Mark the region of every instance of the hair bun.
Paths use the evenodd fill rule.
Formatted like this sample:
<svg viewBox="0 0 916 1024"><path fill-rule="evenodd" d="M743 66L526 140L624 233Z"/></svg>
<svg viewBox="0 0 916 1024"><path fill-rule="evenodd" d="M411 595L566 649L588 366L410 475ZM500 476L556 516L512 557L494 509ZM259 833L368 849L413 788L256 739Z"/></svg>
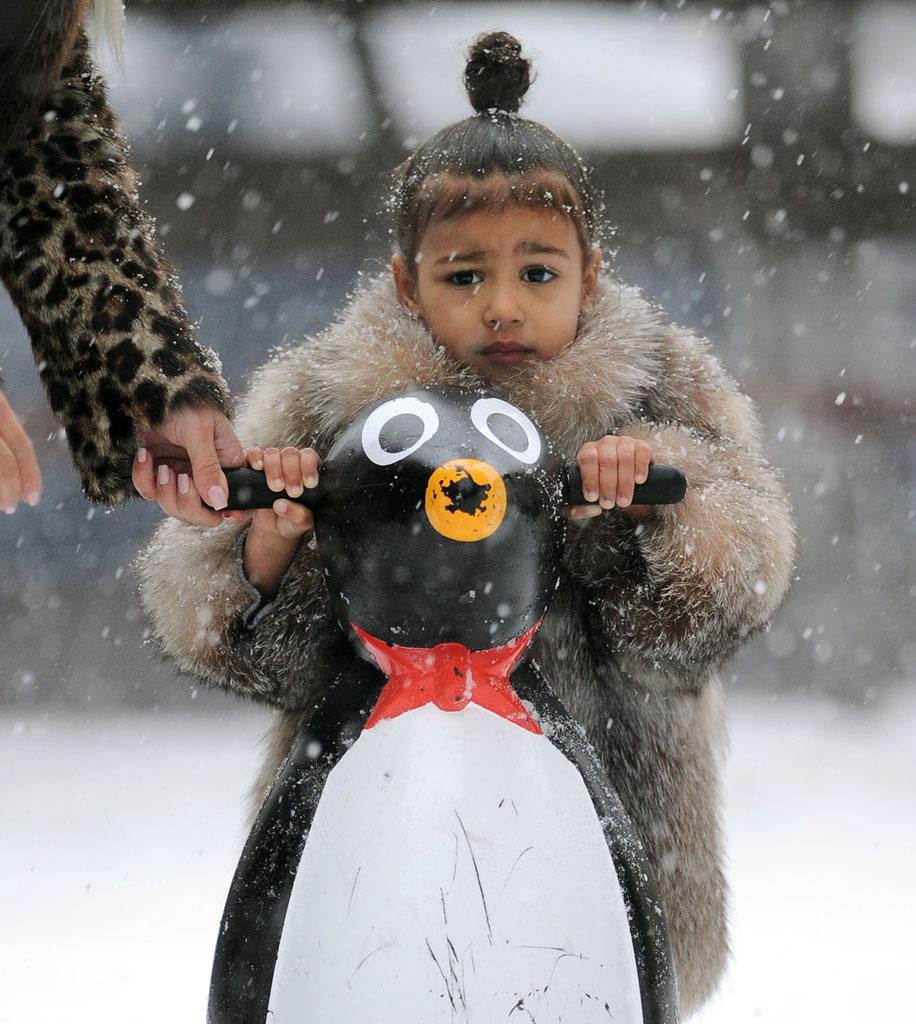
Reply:
<svg viewBox="0 0 916 1024"><path fill-rule="evenodd" d="M501 31L480 35L470 48L464 75L464 83L473 109L480 114L494 109L511 113L517 112L531 82L530 72L531 62L521 56L521 44L510 34Z"/></svg>

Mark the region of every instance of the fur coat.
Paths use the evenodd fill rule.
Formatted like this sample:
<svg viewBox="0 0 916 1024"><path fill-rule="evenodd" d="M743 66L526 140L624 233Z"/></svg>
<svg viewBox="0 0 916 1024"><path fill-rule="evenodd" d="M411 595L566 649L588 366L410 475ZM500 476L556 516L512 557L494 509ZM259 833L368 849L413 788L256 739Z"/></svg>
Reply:
<svg viewBox="0 0 916 1024"><path fill-rule="evenodd" d="M185 405L210 404L226 412L228 398L216 355L197 342L176 282L174 269L156 244L151 221L141 207L125 141L108 106L102 81L95 75L81 24L88 0L49 0L40 4L5 3L0 15L0 275L23 319L52 408L62 422L86 492L97 501L118 502L132 495L131 470L139 434Z"/></svg>
<svg viewBox="0 0 916 1024"><path fill-rule="evenodd" d="M723 751L722 691L716 668L776 612L790 583L794 556L794 522L783 488L761 449L761 431L752 403L743 396L701 339L671 325L635 291L605 278L573 344L551 360L532 365L494 390L532 415L570 461L582 443L614 432L648 440L656 461L680 466L690 481L686 499L637 525L615 511L570 525L560 586L532 645L532 655L602 758L645 844L668 917L683 1009L689 1013L710 996L728 955L719 826L719 769ZM313 541L304 541L271 606L252 620L258 596L241 571L237 524L206 530L170 520L161 525L139 562L142 595L157 640L182 668L213 684L269 703L280 709L259 786L261 796L324 687L355 657L331 613ZM434 343L426 328L399 306L390 278L371 279L324 334L277 354L256 376L236 423L245 444L313 446L323 454L337 432L369 404L404 388L439 383L481 383Z"/></svg>

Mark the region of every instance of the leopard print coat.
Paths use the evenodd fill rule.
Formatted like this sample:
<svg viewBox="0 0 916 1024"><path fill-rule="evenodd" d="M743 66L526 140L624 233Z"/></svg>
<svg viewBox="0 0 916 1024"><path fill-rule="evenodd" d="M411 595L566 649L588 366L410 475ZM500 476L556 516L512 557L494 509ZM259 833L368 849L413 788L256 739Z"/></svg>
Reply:
<svg viewBox="0 0 916 1024"><path fill-rule="evenodd" d="M718 814L718 775L723 743L718 666L775 614L791 579L795 546L792 514L778 476L763 455L756 411L700 339L670 325L636 293L606 279L573 344L549 361L532 365L493 390L531 414L570 461L581 444L610 432L643 438L651 444L656 461L681 466L690 484L686 499L637 525L616 511L570 526L559 589L532 644L532 655L572 714L582 723L629 810L652 862L669 924L683 1009L689 1012L708 998L722 972L727 950ZM253 619L248 616L257 595L240 569L237 525L205 530L172 521L162 524L140 560L141 592L157 641L179 666L210 683L272 704L280 709L257 792L262 794L323 690L355 658L331 611L314 543L303 543L272 606ZM369 404L412 385L480 383L472 371L457 364L398 303L390 276L371 281L324 334L281 353L260 371L240 408L239 433L248 445L312 445L324 453L339 430Z"/></svg>
<svg viewBox="0 0 916 1024"><path fill-rule="evenodd" d="M209 404L227 412L228 397L216 355L198 343L183 304L173 268L156 244L151 221L141 208L125 142L107 104L103 81L93 72L87 41L78 24L86 4L53 0L35 14L27 49L43 55L42 60L7 62L0 113L0 275L23 319L51 406L63 425L87 494L95 500L114 503L134 495L130 477L139 434L183 406ZM19 54L22 45L5 54ZM25 120L22 111L35 111Z"/></svg>

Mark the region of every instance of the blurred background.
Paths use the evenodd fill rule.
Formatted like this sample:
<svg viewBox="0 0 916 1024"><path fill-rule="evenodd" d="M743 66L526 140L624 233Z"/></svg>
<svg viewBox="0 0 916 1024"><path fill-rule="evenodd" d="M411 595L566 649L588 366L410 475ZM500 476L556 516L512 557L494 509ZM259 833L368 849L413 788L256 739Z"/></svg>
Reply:
<svg viewBox="0 0 916 1024"><path fill-rule="evenodd" d="M769 456L783 470L800 526L800 557L795 585L774 623L725 667L734 737L726 794L736 918L735 966L709 1020L852 1020L885 1004L902 948L913 948L911 861L916 852L912 692L916 669L916 217L916 3L819 1L762 3L392 2L261 3L140 0L129 4L123 67L98 43L112 98L130 136L146 202L204 341L219 352L234 393L271 349L322 327L362 275L383 268L390 250L382 203L390 170L440 125L470 113L460 84L466 48L479 31L503 27L519 36L538 73L523 112L572 142L591 166L606 198L607 255L622 279L638 285L676 321L702 332L760 408ZM74 895L83 880L108 893L114 921L148 901L147 945L126 947L120 926L81 958L74 948L60 969L112 999L161 967L189 997L182 1010L153 999L134 1019L202 1020L209 948L243 830L241 797L252 773L267 715L180 681L147 645L129 564L159 515L141 502L111 512L86 503L33 367L25 332L6 296L0 296L0 357L7 396L35 442L46 481L42 504L0 519L0 774L4 803L28 826L7 845L13 867L39 874L56 814L91 841L60 889L6 882L18 936L39 935L62 898L98 924L99 904ZM826 1018L807 951L824 941L847 983ZM802 905L809 935L786 947L783 931ZM25 979L49 969L37 952L21 956ZM15 1020L37 1011L25 981ZM868 887L880 877L897 895L889 902ZM66 813L40 806L69 793ZM117 849L93 845L107 828ZM823 916L840 888L848 900ZM173 824L151 829L156 813Z"/></svg>

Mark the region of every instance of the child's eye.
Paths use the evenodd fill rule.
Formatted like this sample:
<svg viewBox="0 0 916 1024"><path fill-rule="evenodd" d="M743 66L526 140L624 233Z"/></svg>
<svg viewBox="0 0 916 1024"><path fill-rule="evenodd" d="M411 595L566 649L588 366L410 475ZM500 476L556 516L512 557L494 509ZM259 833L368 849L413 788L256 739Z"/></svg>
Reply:
<svg viewBox="0 0 916 1024"><path fill-rule="evenodd" d="M553 270L544 266L534 266L526 269L521 275L523 280L527 283L541 284L546 283L558 276Z"/></svg>
<svg viewBox="0 0 916 1024"><path fill-rule="evenodd" d="M447 282L451 283L457 286L470 286L482 283L482 276L478 271L470 270L460 270L450 275L446 278Z"/></svg>

